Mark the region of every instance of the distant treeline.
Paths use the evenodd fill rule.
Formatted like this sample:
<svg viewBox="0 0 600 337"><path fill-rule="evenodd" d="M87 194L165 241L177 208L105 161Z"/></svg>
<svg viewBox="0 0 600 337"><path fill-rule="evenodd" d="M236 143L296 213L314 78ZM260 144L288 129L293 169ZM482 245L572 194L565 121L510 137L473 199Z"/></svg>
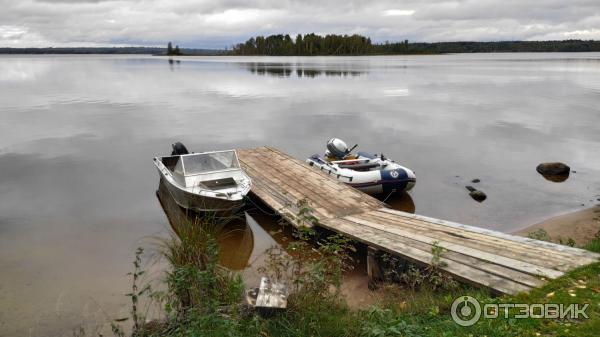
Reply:
<svg viewBox="0 0 600 337"><path fill-rule="evenodd" d="M502 52L596 52L600 51L600 41L588 40L563 40L559 41L510 41L488 42L449 42L427 43L408 43L409 47L415 50L420 50L433 53L479 53ZM390 47L395 44L389 44Z"/></svg>
<svg viewBox="0 0 600 337"><path fill-rule="evenodd" d="M47 48L0 48L0 54L141 54L164 55L168 54L167 48L155 47L63 47L53 48L52 46ZM179 53L187 55L218 55L226 52L223 50L201 49L186 48L182 48Z"/></svg>
<svg viewBox="0 0 600 337"><path fill-rule="evenodd" d="M231 50L201 49L173 47L169 41L170 48L150 47L104 47L34 48L0 48L0 54L141 54L164 55L271 55L275 56L296 55L314 56L319 55L369 55L414 54L470 53L510 52L600 52L600 41L588 40L536 41L465 42L442 42L428 43L403 41L398 42L373 43L369 37L358 35L339 35L331 34L323 36L314 34L298 35L294 38L289 35L280 35L260 36L251 38L244 43L236 44Z"/></svg>
<svg viewBox="0 0 600 337"><path fill-rule="evenodd" d="M331 35L321 36L314 34L308 34L303 36L298 34L294 40L288 35L279 34L265 37L259 36L250 39L245 42L234 46L230 53L236 55L360 55L373 53L373 45L370 38L358 35Z"/></svg>
<svg viewBox="0 0 600 337"><path fill-rule="evenodd" d="M401 42L374 44L370 38L359 35L331 35L322 36L314 34L298 35L294 39L289 35L278 34L265 37L259 36L251 38L244 43L236 44L228 54L237 55L273 55L277 56L292 55L367 55L390 54L422 54L500 52L581 52L600 51L600 41L567 40L561 41L512 41L490 42L449 42L427 43L409 43L408 39Z"/></svg>

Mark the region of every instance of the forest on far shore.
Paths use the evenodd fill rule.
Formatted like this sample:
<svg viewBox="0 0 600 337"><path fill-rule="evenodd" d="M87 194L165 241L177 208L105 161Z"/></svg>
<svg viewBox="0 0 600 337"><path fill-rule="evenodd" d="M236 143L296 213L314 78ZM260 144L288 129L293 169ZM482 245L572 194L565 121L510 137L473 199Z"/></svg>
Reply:
<svg viewBox="0 0 600 337"><path fill-rule="evenodd" d="M373 43L369 37L358 35L338 35L330 34L323 36L310 33L303 36L299 34L294 38L287 34L271 35L266 37L258 36L249 39L245 42L236 45L227 54L236 55L270 55L274 56L297 55L315 56L320 55L374 55L397 54L429 54L452 53L478 53L501 52L585 52L600 51L600 41L569 40L557 41L511 41L489 42L440 42L430 43L418 42L414 43L407 40L398 42Z"/></svg>
<svg viewBox="0 0 600 337"><path fill-rule="evenodd" d="M279 56L360 55L428 54L459 53L528 52L600 52L600 41L590 40L534 41L509 41L487 42L466 41L460 42L410 42L406 40L395 42L373 43L369 37L358 35L340 35L330 34L323 36L312 33L303 35L299 34L294 38L287 34L253 37L228 49L207 49L174 47L170 41L167 48L159 47L84 47L8 48L0 47L0 54L143 54L180 56L181 55L262 55Z"/></svg>

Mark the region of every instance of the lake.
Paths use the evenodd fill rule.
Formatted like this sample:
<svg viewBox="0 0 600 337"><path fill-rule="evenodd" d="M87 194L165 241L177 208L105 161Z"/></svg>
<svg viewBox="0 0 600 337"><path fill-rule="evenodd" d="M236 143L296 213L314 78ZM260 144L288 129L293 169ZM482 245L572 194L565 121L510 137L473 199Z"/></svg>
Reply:
<svg viewBox="0 0 600 337"><path fill-rule="evenodd" d="M151 157L169 153L172 142L181 141L192 151L272 145L300 159L324 150L327 139L338 137L362 150L381 153L416 171L417 185L408 195L390 204L420 214L510 232L551 216L591 206L600 192L600 53L504 54L417 56L343 57L188 57L176 59L136 55L0 56L0 301L0 336L29 335L34 336L67 335L82 322L99 322L126 315L130 268L135 248L167 234L170 225L157 197L158 179ZM534 168L544 161L564 161L575 171L562 183L547 181ZM489 196L482 204L471 199L464 185L475 185ZM268 217L257 215L259 226L272 226ZM469 182L476 177L482 180L476 184ZM245 252L245 260L256 252Z"/></svg>

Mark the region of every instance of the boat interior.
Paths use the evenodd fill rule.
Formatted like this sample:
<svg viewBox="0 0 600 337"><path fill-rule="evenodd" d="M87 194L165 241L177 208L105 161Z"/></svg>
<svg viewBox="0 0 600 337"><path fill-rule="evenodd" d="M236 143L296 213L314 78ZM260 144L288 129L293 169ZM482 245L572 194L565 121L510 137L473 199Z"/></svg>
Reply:
<svg viewBox="0 0 600 337"><path fill-rule="evenodd" d="M386 166L379 162L371 162L371 158L363 158L357 157L353 159L347 159L334 161L330 162L333 164L337 164L339 168L344 168L351 169L357 171L368 171L378 169Z"/></svg>
<svg viewBox="0 0 600 337"><path fill-rule="evenodd" d="M220 151L209 153L200 153L184 155L165 156L160 158L164 166L173 173L173 178L179 183L187 187L198 186L212 190L220 190L238 187L238 180L243 179L243 174L239 166L238 160L234 151Z"/></svg>

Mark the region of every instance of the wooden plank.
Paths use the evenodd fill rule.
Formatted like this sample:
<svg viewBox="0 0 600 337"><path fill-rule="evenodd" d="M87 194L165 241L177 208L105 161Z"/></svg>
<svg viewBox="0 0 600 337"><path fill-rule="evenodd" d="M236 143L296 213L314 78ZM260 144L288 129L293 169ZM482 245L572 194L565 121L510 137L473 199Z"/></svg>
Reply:
<svg viewBox="0 0 600 337"><path fill-rule="evenodd" d="M383 231L432 245L437 241L439 246L445 249L466 255L491 263L500 265L529 274L545 277L556 278L562 276L562 272L556 270L550 269L529 263L493 254L483 251L441 240L438 238L433 238L404 230L400 228L376 223L352 216L348 216L343 218L358 224L382 230Z"/></svg>
<svg viewBox="0 0 600 337"><path fill-rule="evenodd" d="M467 230L458 228L452 228L416 218L410 218L387 212L384 210L380 209L373 212L369 212L369 215L374 217L381 218L415 227L421 230L433 231L454 236L457 238L477 242L483 242L492 245L510 245L518 251L529 252L533 252L536 254L549 252L548 248L534 246L517 242L514 241L482 234ZM572 255L565 254L571 259Z"/></svg>
<svg viewBox="0 0 600 337"><path fill-rule="evenodd" d="M266 163L260 163L262 166L261 173L255 173L262 176L266 180L270 180L275 185L279 187L287 193L293 195L295 199L294 203L300 200L305 199L310 200L313 208L320 208L320 212L326 217L330 217L335 214L335 210L340 207L332 199L328 199L314 192L316 190L318 190L318 185L313 184L310 180L305 180L304 184L300 184L295 177L287 174L283 171ZM249 155L244 160L252 158L256 162L261 162L260 158Z"/></svg>
<svg viewBox="0 0 600 337"><path fill-rule="evenodd" d="M308 165L304 162L300 161L289 156L274 148L266 147L264 148L276 154L279 158L278 162L284 162L289 161L289 163L294 164L290 169L295 170L294 166L302 172L304 173L307 171L322 178L328 186L338 189L338 193L335 194L339 196L339 193L343 193L348 195L355 201L362 204L366 203L371 207L382 207L383 203L376 199L339 181L333 177Z"/></svg>
<svg viewBox="0 0 600 337"><path fill-rule="evenodd" d="M320 171L316 170L305 163L279 151L277 149L266 147L264 151L277 158L272 158L276 163L284 162L289 165L289 170L301 170L303 173L313 175L322 178L324 184L329 187L335 190L336 189L341 192L345 190L348 186L338 181L332 177ZM351 187L348 191L352 191Z"/></svg>
<svg viewBox="0 0 600 337"><path fill-rule="evenodd" d="M370 245L395 255L399 255L410 261L420 264L429 265L433 256L431 253L414 248L400 242L391 240L378 230L371 230L344 223L343 219L330 219L323 222L327 227L333 230L344 234L358 241L365 242L370 242ZM484 286L499 292L509 294L515 294L528 291L532 288L521 284L458 262L442 257L441 260L446 264L440 269L448 273L457 279L477 285Z"/></svg>
<svg viewBox="0 0 600 337"><path fill-rule="evenodd" d="M284 160L280 158L273 158L270 154L276 153L262 147L260 152L241 151L240 160L248 166L261 166L261 172L265 171L269 173L271 177L265 178L271 180L278 185L288 185L284 189L295 196L296 200L305 199L311 201L311 206L317 208L322 206L318 215L327 217L336 216L342 216L364 211L366 207L374 209L382 205L379 201L367 203L349 198L343 198L344 193L339 192L339 188L346 192L349 191L354 195L362 196L362 192L357 191L350 187L318 172L316 172L307 165L301 162L294 165L290 165L298 160L292 159ZM332 182L337 189L323 188L321 181L327 181ZM298 177L302 177L302 183L297 183Z"/></svg>
<svg viewBox="0 0 600 337"><path fill-rule="evenodd" d="M476 258L453 251L446 251L442 254L445 258L459 262L498 276L509 279L527 286L534 287L542 286L545 282L536 276L521 272L504 266L486 262ZM386 233L388 239L394 242L400 242L414 248L427 252L431 252L433 245L401 236L395 236L391 233ZM338 220L346 220L345 218Z"/></svg>
<svg viewBox="0 0 600 337"><path fill-rule="evenodd" d="M554 258L531 250L521 249L521 247L516 247L512 241L506 240L497 240L497 242L489 242L472 237L467 233L449 233L445 227L433 228L429 226L424 226L424 222L420 221L414 222L409 221L405 218L396 217L392 215L389 217L381 217L379 212L370 212L359 215L359 217L374 222L399 227L414 234L422 234L455 244L509 258L520 261L528 262L532 261L541 266L562 271L566 271L572 269L573 265L570 261Z"/></svg>
<svg viewBox="0 0 600 337"><path fill-rule="evenodd" d="M546 247L541 247L503 238L482 234L467 230L458 228L453 228L415 218L408 218L380 210L369 213L377 217L383 217L395 221L401 222L408 226L412 225L420 228L449 234L465 240L465 243L474 242L479 242L483 245L487 244L493 247L499 246L509 246L517 253L522 254L523 257L532 257L536 260L546 260L555 265L557 259L571 266L576 266L580 260L574 261L572 254L552 250ZM510 253L510 251L502 251L502 253Z"/></svg>
<svg viewBox="0 0 600 337"><path fill-rule="evenodd" d="M282 202L281 202L287 209L291 210L294 209L296 214L298 211L297 202L302 198L302 194L297 194L297 191L293 191L288 189L279 191L268 188L275 182L282 184L277 180L271 182L264 188L271 190L271 194L277 195ZM323 217L329 217L330 215L326 209L322 207L316 206L311 202L311 206L316 210L314 211ZM256 174L255 177L261 176ZM265 186L263 185L256 185L259 186Z"/></svg>
<svg viewBox="0 0 600 337"><path fill-rule="evenodd" d="M270 194L259 187L253 186L251 192L257 197L270 207L278 214L284 218L291 223L295 223L297 220L295 216L297 212L289 207L282 204L278 201Z"/></svg>
<svg viewBox="0 0 600 337"><path fill-rule="evenodd" d="M597 262L600 258L600 254L591 252L581 249L533 239L507 234L500 232L473 226L466 225L419 215L404 212L381 207L381 211L426 221L453 228L465 229L473 232L517 242L545 248L549 248L556 251L568 253L590 259L589 261Z"/></svg>
<svg viewBox="0 0 600 337"><path fill-rule="evenodd" d="M368 246L367 249L367 272L369 283L369 287L372 288L378 282L383 281L383 273L380 267L377 258L378 249Z"/></svg>
<svg viewBox="0 0 600 337"><path fill-rule="evenodd" d="M311 169L308 165L301 163L297 163L297 160L293 159L284 160L279 158L272 158L268 165L279 168L282 174L284 174L292 179L298 179L298 177L302 177L302 183L310 183L315 185L321 195L330 203L334 204L336 208L340 208L349 209L353 207L358 207L359 209L367 205L357 204L354 198L343 197L349 191L355 192L350 187L335 181L332 177L328 177Z"/></svg>
<svg viewBox="0 0 600 337"><path fill-rule="evenodd" d="M295 223L297 211L295 204L289 202L289 198L279 191L275 189L268 183L263 182L261 176L254 174L251 192L255 195L276 212L291 223ZM255 173L253 169L248 169L247 173Z"/></svg>
<svg viewBox="0 0 600 337"><path fill-rule="evenodd" d="M265 179L273 181L276 185L287 191L296 193L296 199L298 200L306 198L306 192L314 193L314 183L307 179L303 179L305 180L303 184L299 184L297 181L297 177L290 176L282 172L280 169L272 167L272 165L265 163L260 163L261 159L253 155L249 155L243 159L245 160L249 160L250 164L254 164L258 163L261 167L260 173L265 177ZM313 185L313 190L308 189L306 185ZM323 201L328 203L331 201L323 199ZM333 207L333 203L329 204ZM302 194L298 191L304 192Z"/></svg>
<svg viewBox="0 0 600 337"><path fill-rule="evenodd" d="M252 192L264 202L272 208L292 224L296 225L297 221L296 215L298 211L296 204L299 198L303 198L302 194L298 194L288 188L282 188L280 181L276 179L274 181L262 174L258 172L258 168L246 153L245 154L239 157L242 166L253 179ZM318 206L315 211L320 211L322 217L328 211L320 210Z"/></svg>

